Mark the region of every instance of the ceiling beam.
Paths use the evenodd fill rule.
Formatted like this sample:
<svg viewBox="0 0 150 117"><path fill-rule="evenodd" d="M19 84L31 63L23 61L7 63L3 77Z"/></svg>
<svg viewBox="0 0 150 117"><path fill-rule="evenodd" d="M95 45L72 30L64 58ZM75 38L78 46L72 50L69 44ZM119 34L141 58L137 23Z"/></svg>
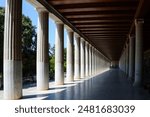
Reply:
<svg viewBox="0 0 150 117"><path fill-rule="evenodd" d="M75 9L68 8L62 9L58 9L59 12L64 13L68 13L72 12L73 13L77 12L81 12L96 11L117 11L115 10L123 11L132 10L130 11L135 10L136 10L136 7L132 6L133 7L125 6L111 6L113 7L109 6L104 6L106 7L98 7L84 8L73 8Z"/></svg>
<svg viewBox="0 0 150 117"><path fill-rule="evenodd" d="M123 30L129 30L129 27L118 27L120 28L116 27L110 27L106 28L108 27L104 28L105 27L99 28L94 28L96 27L92 28L91 27L89 28L81 28L80 30L81 32L86 31L110 31L114 30L112 31L116 30L114 31Z"/></svg>
<svg viewBox="0 0 150 117"><path fill-rule="evenodd" d="M77 21L71 21L71 23L76 24L80 24L93 23L130 23L131 21L132 20L125 19L121 19L115 20L117 19L113 20L115 19L105 20L100 20L96 19L94 20L87 20L83 21L85 20Z"/></svg>
<svg viewBox="0 0 150 117"><path fill-rule="evenodd" d="M101 17L79 17L71 18L67 18L70 22L75 21L83 21L96 20L121 20L125 19L132 20L132 16L108 16L104 17L105 16Z"/></svg>
<svg viewBox="0 0 150 117"><path fill-rule="evenodd" d="M66 1L62 0L47 0L54 5L58 5L62 4L60 5L73 4L81 4L90 3L88 4L93 3L108 3L106 4L110 3L114 3L121 2L119 3L130 2L131 3L136 1L138 0L64 0Z"/></svg>
<svg viewBox="0 0 150 117"><path fill-rule="evenodd" d="M83 15L76 15L64 16L67 18L73 18L71 19L76 18L90 18L90 17L94 18L98 18L109 17L113 18L114 17L133 17L133 15L129 13L130 14L97 14Z"/></svg>
<svg viewBox="0 0 150 117"><path fill-rule="evenodd" d="M90 27L94 28L95 26L95 28L100 27L129 27L131 25L129 24L118 24L120 25L112 24L96 24L98 25L94 24L88 25L89 24L85 25L76 25L74 26L80 29L81 28L92 28Z"/></svg>
<svg viewBox="0 0 150 117"><path fill-rule="evenodd" d="M96 15L94 14L98 15L96 14L105 15L118 15L116 14L120 15L119 14L123 15L121 14L133 15L135 11L136 10L114 10L100 11L96 10L98 11L89 11L91 10L87 11L84 11L83 13L82 9L80 12L69 12L61 13L65 16L73 16L71 15L75 16L88 15Z"/></svg>

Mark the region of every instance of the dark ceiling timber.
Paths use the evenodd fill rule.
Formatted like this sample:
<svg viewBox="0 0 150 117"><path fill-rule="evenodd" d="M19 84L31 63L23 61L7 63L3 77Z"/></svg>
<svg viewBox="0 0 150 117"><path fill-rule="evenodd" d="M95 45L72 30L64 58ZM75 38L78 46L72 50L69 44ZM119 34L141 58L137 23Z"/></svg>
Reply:
<svg viewBox="0 0 150 117"><path fill-rule="evenodd" d="M144 6L149 6L149 2L148 4L144 2L144 0L47 0L48 3L57 11L68 21L84 36L92 43L96 46L97 49L105 55L111 60L119 60L121 54L129 34L133 32L134 30L134 25L133 25L135 18L139 18L139 14L141 19L142 18L146 15L144 15L149 8ZM149 1L150 0L146 0L145 1Z"/></svg>

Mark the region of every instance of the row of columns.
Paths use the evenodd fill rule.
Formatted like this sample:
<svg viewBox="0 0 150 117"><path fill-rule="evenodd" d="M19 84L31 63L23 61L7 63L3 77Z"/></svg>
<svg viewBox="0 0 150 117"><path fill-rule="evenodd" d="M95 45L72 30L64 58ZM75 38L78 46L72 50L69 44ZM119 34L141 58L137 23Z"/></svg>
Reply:
<svg viewBox="0 0 150 117"><path fill-rule="evenodd" d="M17 99L22 97L22 67L21 44L21 30L22 8L22 0L6 0L5 22L4 41L4 99ZM75 79L87 78L87 77L95 75L101 71L109 68L109 63L106 58L102 56L100 52L81 37L77 34L74 33L71 29L67 29L67 81L71 83ZM45 90L49 89L49 68L48 45L48 29L49 31L48 23L49 13L46 9L39 7L37 10L38 14L38 18L37 53L37 61L36 59L37 66L36 70L37 74L37 90ZM56 21L55 44L55 85L64 85L64 25L61 21ZM74 46L74 40L75 42L75 49Z"/></svg>
<svg viewBox="0 0 150 117"><path fill-rule="evenodd" d="M136 19L135 22L135 36L131 35L129 37L129 42L124 49L124 50L119 62L120 69L122 69L128 76L130 80L134 80L134 86L138 86L137 87L141 86L142 82L142 74L143 52L143 26L144 22L143 19Z"/></svg>

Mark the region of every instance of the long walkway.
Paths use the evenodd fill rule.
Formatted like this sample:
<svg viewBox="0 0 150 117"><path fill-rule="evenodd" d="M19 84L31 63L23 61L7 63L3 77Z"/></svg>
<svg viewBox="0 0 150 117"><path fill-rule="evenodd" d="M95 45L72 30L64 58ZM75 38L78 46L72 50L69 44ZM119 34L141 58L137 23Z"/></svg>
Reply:
<svg viewBox="0 0 150 117"><path fill-rule="evenodd" d="M24 100L33 99L54 100L141 100L150 99L150 94L145 90L141 89L137 89L133 87L131 83L127 80L126 75L121 71L116 69L112 69L110 70L105 72L92 78L79 80L80 81L76 81L73 83L67 83L64 85L60 86L56 86L55 87L54 82L50 82L50 89L47 91L37 91L35 86L23 89L23 95L24 95L22 99Z"/></svg>
<svg viewBox="0 0 150 117"><path fill-rule="evenodd" d="M150 94L148 94L148 92L142 89L137 89L133 87L131 83L127 80L126 76L122 71L113 69L108 71L107 71L95 77L91 78L87 80L76 81L76 83L67 84L63 86L57 87L52 87L50 88L51 92L53 90L55 91L52 93L40 94L28 96L27 96L23 98L35 97L42 98L48 100L50 99L51 100L55 99L66 100L66 99L71 100L83 100L81 99L88 100L130 100L137 99L139 100L150 99Z"/></svg>

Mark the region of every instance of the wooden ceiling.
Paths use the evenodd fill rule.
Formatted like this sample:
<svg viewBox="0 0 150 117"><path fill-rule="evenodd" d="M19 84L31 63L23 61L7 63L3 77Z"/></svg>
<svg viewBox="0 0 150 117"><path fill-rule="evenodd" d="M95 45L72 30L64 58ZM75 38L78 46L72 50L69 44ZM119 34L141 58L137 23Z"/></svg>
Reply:
<svg viewBox="0 0 150 117"><path fill-rule="evenodd" d="M132 23L133 25L135 14L139 5L139 0L47 0L48 3L56 9L59 13L63 15L63 17L67 19L76 28L85 36L106 56L111 60L119 60L120 56L126 40L128 36Z"/></svg>

